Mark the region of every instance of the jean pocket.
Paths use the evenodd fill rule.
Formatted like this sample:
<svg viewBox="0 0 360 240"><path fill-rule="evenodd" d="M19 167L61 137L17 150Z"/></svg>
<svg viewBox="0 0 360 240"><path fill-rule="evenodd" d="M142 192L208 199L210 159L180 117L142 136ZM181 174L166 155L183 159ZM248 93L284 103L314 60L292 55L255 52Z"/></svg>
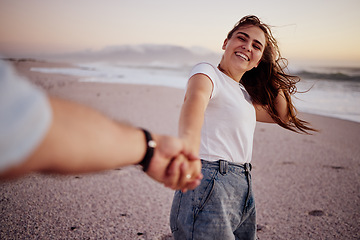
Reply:
<svg viewBox="0 0 360 240"><path fill-rule="evenodd" d="M195 208L195 218L197 215L203 208L211 197L214 187L215 182L215 178L218 172L218 170L210 169L203 169L202 173L204 177L203 178L202 183L197 187L195 196L194 200L195 200L194 204Z"/></svg>

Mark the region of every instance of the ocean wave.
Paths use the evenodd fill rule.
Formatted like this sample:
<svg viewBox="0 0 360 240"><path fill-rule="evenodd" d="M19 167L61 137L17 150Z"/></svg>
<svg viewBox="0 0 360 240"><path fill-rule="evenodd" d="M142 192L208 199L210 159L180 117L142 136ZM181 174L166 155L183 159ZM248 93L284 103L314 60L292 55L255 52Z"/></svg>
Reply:
<svg viewBox="0 0 360 240"><path fill-rule="evenodd" d="M327 73L311 72L311 71L302 70L295 73L295 75L297 75L303 78L312 79L324 80L328 80L347 81L360 82L360 75L352 75L345 73L341 72Z"/></svg>

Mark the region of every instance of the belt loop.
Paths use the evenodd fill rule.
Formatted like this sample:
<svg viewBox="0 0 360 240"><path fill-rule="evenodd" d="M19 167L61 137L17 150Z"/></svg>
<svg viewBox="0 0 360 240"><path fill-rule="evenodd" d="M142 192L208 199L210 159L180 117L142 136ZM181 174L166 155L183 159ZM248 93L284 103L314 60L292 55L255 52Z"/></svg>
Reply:
<svg viewBox="0 0 360 240"><path fill-rule="evenodd" d="M246 163L244 164L245 170L248 174L252 169L252 167L251 163Z"/></svg>
<svg viewBox="0 0 360 240"><path fill-rule="evenodd" d="M228 162L224 160L219 160L219 172L223 175L227 173L228 169Z"/></svg>

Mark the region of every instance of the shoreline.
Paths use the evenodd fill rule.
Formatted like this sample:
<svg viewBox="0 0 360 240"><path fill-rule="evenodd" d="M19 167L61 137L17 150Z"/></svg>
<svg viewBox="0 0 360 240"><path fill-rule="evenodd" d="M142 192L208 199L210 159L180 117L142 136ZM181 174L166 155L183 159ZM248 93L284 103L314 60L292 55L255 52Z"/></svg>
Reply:
<svg viewBox="0 0 360 240"><path fill-rule="evenodd" d="M81 77L58 74L34 72L30 70L33 67L72 67L73 65L68 63L46 62L28 62L17 62L13 63L18 73L28 78L33 83L45 91L51 96L58 97L83 104L93 108L99 111L109 117L118 121L125 122L138 126L146 127L156 132L173 135L177 135L177 126L180 109L183 100L184 90L176 88L161 86L115 83L81 82ZM147 121L146 116L147 111L150 116L152 112L157 114L157 118L166 119L171 123L171 127L168 127L155 121ZM166 101L161 101L160 105L153 101L139 101L143 96L151 98L162 95L166 95ZM170 116L166 115L169 112L175 112ZM175 105L176 112L172 109ZM117 108L113 108L114 104Z"/></svg>
<svg viewBox="0 0 360 240"><path fill-rule="evenodd" d="M262 239L360 239L360 185L359 181L360 161L360 123L312 114L300 113L303 119L309 122L321 132L312 135L296 134L272 124L257 123L254 140L253 165L252 177L257 207L258 236ZM150 179L135 166L96 174L71 176L43 175L34 174L12 182L0 183L0 204L1 210L0 239L17 238L35 239L39 238L144 239L172 239L169 224L169 215L173 192ZM183 98L183 90L157 86L141 85L79 82L76 77L54 74L37 73L29 71L31 64L54 66L59 63L48 63L18 62L16 69L51 95L86 104L119 121L125 121L164 134L176 135L178 118Z"/></svg>
<svg viewBox="0 0 360 240"><path fill-rule="evenodd" d="M150 86L161 87L165 85L152 84L148 84L120 82L117 83L112 81L106 82L86 81L87 78L93 78L93 76L84 76L82 73L81 76L72 75L69 73L58 73L50 71L31 71L30 68L58 69L64 68L67 69L71 68L76 69L80 69L75 63L51 62L44 61L33 59L11 59L13 63L19 65L21 71L25 72L26 75L40 74L45 74L48 76L53 76L57 75L66 77L68 78L77 79L82 82L87 83L102 83L107 84L111 83L116 84L132 85L143 86ZM328 113L330 112L320 110L315 112L315 110L311 108L306 110L300 110L300 113L323 116L326 117L333 118L355 122L360 124L360 119L358 119L357 115L352 116L350 113L347 116L345 112L342 116L340 113ZM185 89L174 86L166 86L172 88L183 90ZM28 68L24 70L24 66L28 63ZM300 102L298 107L302 108ZM301 95L297 96L301 99ZM305 78L304 81L308 81Z"/></svg>

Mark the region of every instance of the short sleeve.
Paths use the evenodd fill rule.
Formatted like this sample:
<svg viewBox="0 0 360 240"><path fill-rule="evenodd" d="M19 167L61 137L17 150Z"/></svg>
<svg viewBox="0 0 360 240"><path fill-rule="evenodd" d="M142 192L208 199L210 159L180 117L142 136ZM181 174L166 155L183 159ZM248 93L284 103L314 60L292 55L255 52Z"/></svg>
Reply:
<svg viewBox="0 0 360 240"><path fill-rule="evenodd" d="M203 74L209 77L213 84L213 90L211 94L210 98L212 98L216 95L217 89L217 82L216 80L218 77L216 70L214 66L208 63L204 62L203 62L194 66L190 73L189 79L190 78L196 74Z"/></svg>
<svg viewBox="0 0 360 240"><path fill-rule="evenodd" d="M14 72L13 68L0 59L0 172L21 163L25 157L32 153L41 142L45 136L51 123L52 117L51 108L45 93L28 82L25 78L21 77Z"/></svg>

